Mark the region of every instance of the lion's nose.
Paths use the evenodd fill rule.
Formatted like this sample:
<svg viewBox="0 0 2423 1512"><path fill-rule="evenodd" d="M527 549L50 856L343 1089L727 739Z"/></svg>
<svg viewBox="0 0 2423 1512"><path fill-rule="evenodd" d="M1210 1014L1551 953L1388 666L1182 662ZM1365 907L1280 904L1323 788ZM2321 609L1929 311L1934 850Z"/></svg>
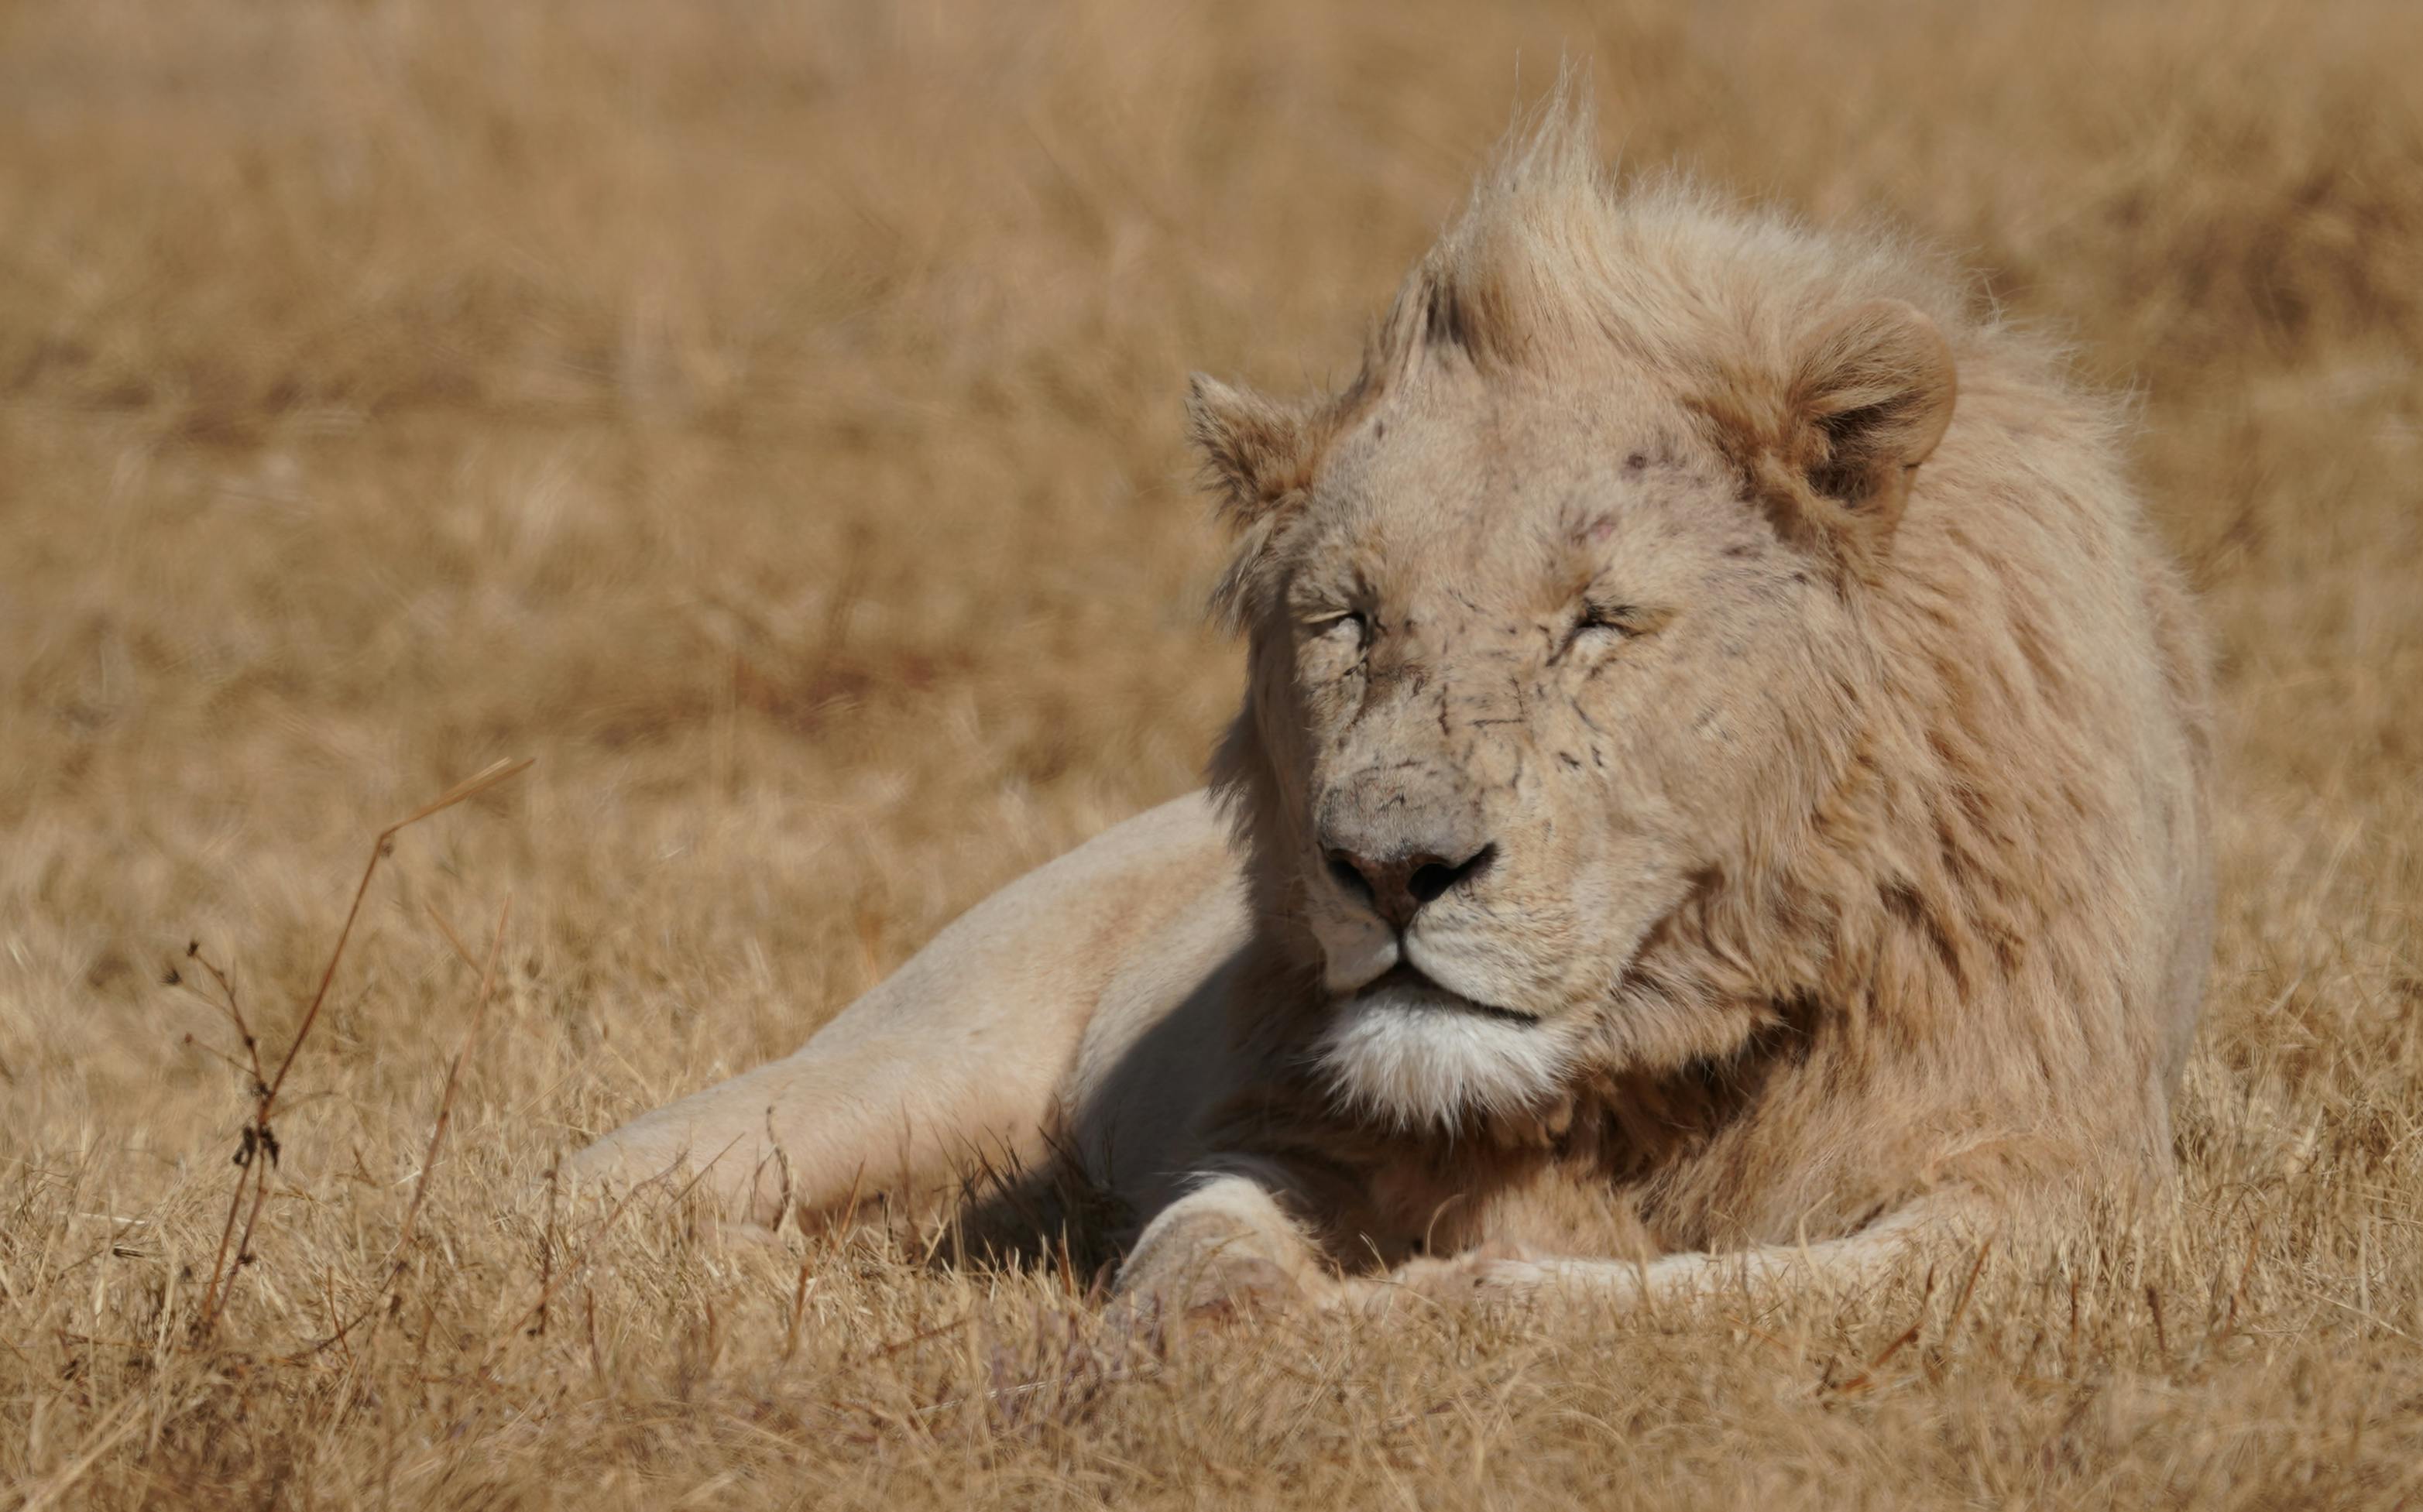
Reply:
<svg viewBox="0 0 2423 1512"><path fill-rule="evenodd" d="M1457 860L1420 849L1384 857L1364 856L1342 847L1331 846L1323 853L1331 874L1347 892L1365 898L1378 914L1397 929L1405 929L1423 906L1485 871L1495 858L1497 846L1491 842Z"/></svg>

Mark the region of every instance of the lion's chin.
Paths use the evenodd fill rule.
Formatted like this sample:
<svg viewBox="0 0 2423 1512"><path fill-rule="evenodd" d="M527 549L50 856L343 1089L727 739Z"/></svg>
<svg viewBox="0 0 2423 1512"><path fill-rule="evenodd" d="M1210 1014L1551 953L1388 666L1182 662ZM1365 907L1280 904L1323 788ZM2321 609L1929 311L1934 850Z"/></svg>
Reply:
<svg viewBox="0 0 2423 1512"><path fill-rule="evenodd" d="M1341 1103L1357 1112L1403 1126L1458 1123L1469 1115L1512 1116L1550 1099L1563 1079L1570 1061L1565 1037L1545 1023L1463 998L1400 966L1333 1006L1334 1018L1314 1047L1314 1060Z"/></svg>

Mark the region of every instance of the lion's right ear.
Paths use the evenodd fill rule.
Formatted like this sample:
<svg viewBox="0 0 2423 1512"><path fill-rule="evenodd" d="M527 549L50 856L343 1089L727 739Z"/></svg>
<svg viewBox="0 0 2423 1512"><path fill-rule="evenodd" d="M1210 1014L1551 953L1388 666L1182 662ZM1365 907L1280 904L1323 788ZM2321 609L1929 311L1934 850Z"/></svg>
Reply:
<svg viewBox="0 0 2423 1512"><path fill-rule="evenodd" d="M1190 436L1203 462L1203 481L1237 537L1234 555L1212 596L1212 613L1233 633L1250 623L1267 585L1275 540L1307 489L1318 446L1315 423L1304 413L1196 372L1190 378L1187 403Z"/></svg>
<svg viewBox="0 0 2423 1512"><path fill-rule="evenodd" d="M1289 407L1198 372L1190 377L1186 405L1191 438L1202 460L1205 484L1217 500L1222 515L1237 528L1247 528L1308 483L1313 442L1307 417Z"/></svg>

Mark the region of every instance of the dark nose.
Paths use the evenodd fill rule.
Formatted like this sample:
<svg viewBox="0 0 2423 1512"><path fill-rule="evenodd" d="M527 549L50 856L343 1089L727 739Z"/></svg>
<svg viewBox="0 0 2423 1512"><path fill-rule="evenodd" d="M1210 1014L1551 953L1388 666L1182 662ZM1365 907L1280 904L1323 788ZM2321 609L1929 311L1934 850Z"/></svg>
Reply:
<svg viewBox="0 0 2423 1512"><path fill-rule="evenodd" d="M1426 851L1413 851L1384 858L1366 857L1338 846L1325 850L1325 860L1332 874L1348 892L1364 897L1383 919L1402 931L1423 906L1485 871L1495 858L1496 847L1492 842L1457 860Z"/></svg>

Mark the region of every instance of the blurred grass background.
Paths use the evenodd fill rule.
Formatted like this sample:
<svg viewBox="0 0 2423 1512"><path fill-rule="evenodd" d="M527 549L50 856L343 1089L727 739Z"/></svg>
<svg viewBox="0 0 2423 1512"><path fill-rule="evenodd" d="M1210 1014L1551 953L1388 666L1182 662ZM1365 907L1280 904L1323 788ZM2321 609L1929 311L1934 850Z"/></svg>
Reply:
<svg viewBox="0 0 2423 1512"><path fill-rule="evenodd" d="M770 4L22 1L0 8L0 1479L38 1505L1227 1504L2357 1504L2411 1491L2423 1441L2423 13L2400 0L1972 7L1945 0L1458 5ZM630 1112L786 1049L985 891L1139 807L1189 787L1238 687L1234 655L1198 620L1221 544L1188 486L1177 397L1190 367L1286 391L1332 382L1497 135L1566 59L1596 82L1606 151L1635 171L1678 166L1838 225L1879 215L1962 256L1986 298L2067 339L2090 379L2138 395L2138 476L2219 632L2225 772L2223 949L2180 1124L2188 1198L2176 1230L2011 1252L1956 1317L1943 1286L1760 1317L1483 1321L1223 1345L1138 1365L1093 1337L1057 1276L929 1275L882 1249L733 1254L637 1216L592 1244L550 1226L538 1172ZM187 1343L247 1105L212 1007L162 977L199 939L277 1046L310 993L372 833L493 758L533 754L531 772L400 841L290 1092L274 1194L228 1316ZM475 943L510 892L503 976L400 1280L388 1263L473 991L428 909ZM522 1332L530 1299L578 1256L543 1334ZM393 1296L374 1347L341 1325ZM1910 1326L1923 1341L1838 1390Z"/></svg>

